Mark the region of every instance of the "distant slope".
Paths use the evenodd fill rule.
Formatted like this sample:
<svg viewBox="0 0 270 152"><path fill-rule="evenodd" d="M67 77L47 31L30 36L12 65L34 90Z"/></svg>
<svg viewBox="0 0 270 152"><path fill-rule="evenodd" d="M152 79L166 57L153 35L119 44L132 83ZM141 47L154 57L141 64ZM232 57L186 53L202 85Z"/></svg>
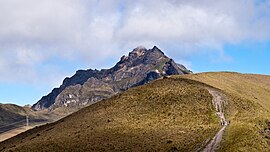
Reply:
<svg viewBox="0 0 270 152"><path fill-rule="evenodd" d="M261 151L270 152L270 84L270 76L262 75L248 74L244 74L228 72L218 72L212 73L203 73L181 76L181 78L186 78L199 81L215 87L221 89L225 93L228 98L228 103L225 110L226 118L231 122L225 131L225 134L219 151ZM180 78L177 76L172 76L175 78Z"/></svg>
<svg viewBox="0 0 270 152"><path fill-rule="evenodd" d="M57 122L36 128L21 134L0 144L0 151L72 151L193 151L201 149L211 137L213 137L220 127L219 122L212 105L212 97L209 92L204 88L200 86L204 85L191 80L167 78L165 79L157 80L151 83L131 89L121 94L116 95L109 99L102 101L80 110Z"/></svg>
<svg viewBox="0 0 270 152"><path fill-rule="evenodd" d="M184 76L184 77L203 82L217 88L236 95L242 97L260 104L265 108L270 111L270 76L265 75L251 74L244 74L229 72L210 72L208 73L204 73L189 75Z"/></svg>
<svg viewBox="0 0 270 152"><path fill-rule="evenodd" d="M33 105L32 109L36 110L40 110L48 108L49 110L53 110L60 107L60 108L67 107L66 109L71 109L75 107L82 107L110 97L113 95L126 90L132 87L144 84L151 81L166 75L180 74L184 74L191 73L191 71L187 70L183 65L177 64L171 59L166 56L161 50L155 46L151 49L146 49L142 47L136 48L126 56L121 57L120 61L116 65L109 69L95 70L90 69L88 70L79 70L71 77L64 80L62 85L58 88L53 89L51 93L41 98L37 103Z"/></svg>
<svg viewBox="0 0 270 152"><path fill-rule="evenodd" d="M19 121L26 118L24 117L27 115L27 111L22 107L20 107L16 105L10 104L0 104L0 127L6 125L15 121Z"/></svg>
<svg viewBox="0 0 270 152"><path fill-rule="evenodd" d="M27 115L28 116L31 121L44 121L44 118L38 115L28 107L22 107L12 104L0 104L0 133L4 131L9 130L13 128L15 128L19 126L25 125L25 121Z"/></svg>

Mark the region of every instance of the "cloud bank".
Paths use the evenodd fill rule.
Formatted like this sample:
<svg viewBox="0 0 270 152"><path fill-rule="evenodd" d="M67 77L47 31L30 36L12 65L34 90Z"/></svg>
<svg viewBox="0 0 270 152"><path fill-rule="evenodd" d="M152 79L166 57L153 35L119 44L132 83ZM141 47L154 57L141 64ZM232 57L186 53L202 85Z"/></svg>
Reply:
<svg viewBox="0 0 270 152"><path fill-rule="evenodd" d="M114 0L110 1L104 0L17 0L0 0L0 81L4 82L9 81L13 82L20 81L28 83L33 83L47 79L52 82L55 79L60 79L60 74L65 74L67 66L60 64L64 62L70 62L75 64L80 62L90 66L99 63L106 65L108 59L115 57L119 57L133 48L137 46L142 45L148 48L156 45L173 55L179 60L184 60L185 57L207 50L222 51L224 44L236 44L247 41L267 41L270 37L270 0L226 0L222 1L208 0L149 0L145 1L141 0L136 1L128 0ZM62 62L56 62L51 60L64 61Z"/></svg>

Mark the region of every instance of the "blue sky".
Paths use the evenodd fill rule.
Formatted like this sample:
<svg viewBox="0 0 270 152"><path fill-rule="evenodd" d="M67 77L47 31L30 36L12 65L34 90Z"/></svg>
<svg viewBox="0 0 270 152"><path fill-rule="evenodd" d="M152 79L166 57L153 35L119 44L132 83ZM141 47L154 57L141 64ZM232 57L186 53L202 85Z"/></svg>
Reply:
<svg viewBox="0 0 270 152"><path fill-rule="evenodd" d="M192 68L193 70L198 72L217 71L233 71L242 73L265 74L270 75L270 71L268 68L270 65L270 59L269 61L270 53L270 42L256 43L252 42L252 43L245 42L247 43L236 44L238 45L232 45L228 44L224 45L224 52L223 52L226 59L222 59L222 57L217 57L220 55L207 54L209 55L198 54L190 58L190 60L192 64Z"/></svg>
<svg viewBox="0 0 270 152"><path fill-rule="evenodd" d="M92 69L110 68L118 61L120 57L138 46L144 46L149 49L155 45L177 62L185 65L195 72L220 71L232 71L246 73L270 74L270 63L269 59L270 55L270 0L228 0L224 1L206 0L177 0L140 0L136 1L128 0L91 0L87 1L83 0L76 1L72 0L0 0L0 103L13 103L21 105L32 104L51 91L53 87L58 87L66 76L71 76L79 69Z"/></svg>

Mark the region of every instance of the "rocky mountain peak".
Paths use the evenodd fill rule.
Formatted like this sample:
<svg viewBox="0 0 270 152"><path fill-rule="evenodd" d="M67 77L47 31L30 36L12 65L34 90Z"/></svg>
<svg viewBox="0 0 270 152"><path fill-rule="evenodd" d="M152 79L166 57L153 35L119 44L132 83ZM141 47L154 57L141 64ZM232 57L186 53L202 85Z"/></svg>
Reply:
<svg viewBox="0 0 270 152"><path fill-rule="evenodd" d="M146 48L142 46L139 46L134 49L133 50L133 51L128 54L136 54L138 56L144 55L145 51L147 51L147 49Z"/></svg>
<svg viewBox="0 0 270 152"><path fill-rule="evenodd" d="M139 46L129 53L128 56L125 56L125 55L121 57L120 61L116 64L115 69L117 69L123 67L124 65L127 66L135 66L139 64L157 64L155 63L160 62L161 59L169 59L160 49L155 46L151 49L148 49L148 50L144 47L143 46Z"/></svg>
<svg viewBox="0 0 270 152"><path fill-rule="evenodd" d="M120 62L121 63L133 61L144 56L146 51L147 51L147 49L141 46L139 47L138 47L134 49L132 49L134 50L127 55L129 56L125 56L125 55L121 57Z"/></svg>
<svg viewBox="0 0 270 152"><path fill-rule="evenodd" d="M165 55L164 52L163 52L156 46L154 46L151 50L154 52L158 52L164 55Z"/></svg>
<svg viewBox="0 0 270 152"><path fill-rule="evenodd" d="M67 107L82 106L88 105L101 100L109 97L115 94L126 90L132 87L144 84L149 82L153 80L167 75L184 74L191 73L184 66L176 63L171 59L166 56L159 48L155 46L151 49L147 49L141 46L134 49L126 56L122 56L119 62L113 67L109 69L97 70L87 69L89 70L79 70L71 77L65 78L62 85L58 88L53 89L51 93L46 96L42 97L43 98L31 107L36 110L40 110L48 108L53 109L63 106Z"/></svg>

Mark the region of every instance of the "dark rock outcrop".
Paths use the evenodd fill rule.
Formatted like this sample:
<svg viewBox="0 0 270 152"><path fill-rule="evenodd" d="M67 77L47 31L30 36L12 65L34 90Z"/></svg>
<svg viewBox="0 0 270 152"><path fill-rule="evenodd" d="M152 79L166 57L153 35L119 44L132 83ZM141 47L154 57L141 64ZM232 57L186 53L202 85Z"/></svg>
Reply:
<svg viewBox="0 0 270 152"><path fill-rule="evenodd" d="M115 94L126 90L130 88L135 86L142 85L148 82L159 78L163 76L181 74L187 74L192 71L187 70L183 65L177 64L171 59L164 55L162 51L155 46L153 48L148 50L142 47L138 47L133 50L128 56L122 56L119 62L115 66L110 69L94 70L91 69L87 70L78 70L75 75L69 78L65 78L62 85L58 88L53 89L51 93L46 96L42 97L37 103L32 106L32 109L36 110L40 110L48 108L52 110L58 107L66 107L83 106L88 105L106 98L108 98Z"/></svg>

